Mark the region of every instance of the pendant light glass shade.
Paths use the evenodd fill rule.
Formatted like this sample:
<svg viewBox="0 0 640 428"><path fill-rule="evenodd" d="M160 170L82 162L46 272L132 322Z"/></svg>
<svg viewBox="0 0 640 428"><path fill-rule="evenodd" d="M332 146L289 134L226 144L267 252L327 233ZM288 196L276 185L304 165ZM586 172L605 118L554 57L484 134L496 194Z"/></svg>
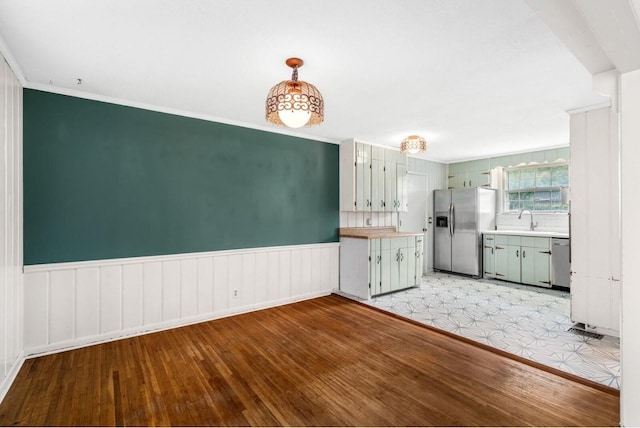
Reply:
<svg viewBox="0 0 640 428"><path fill-rule="evenodd" d="M296 58L289 58L285 63L293 68L292 79L283 81L274 86L269 92L266 102L266 117L267 121L280 126L286 126L292 128L298 128L304 126L310 126L322 123L324 119L324 105L322 96L316 87L309 83L298 80L298 74L297 69L303 65L303 60Z"/></svg>
<svg viewBox="0 0 640 428"><path fill-rule="evenodd" d="M411 135L406 138L401 142L400 147L402 153L409 154L416 154L421 153L426 151L426 141L423 137L416 135Z"/></svg>

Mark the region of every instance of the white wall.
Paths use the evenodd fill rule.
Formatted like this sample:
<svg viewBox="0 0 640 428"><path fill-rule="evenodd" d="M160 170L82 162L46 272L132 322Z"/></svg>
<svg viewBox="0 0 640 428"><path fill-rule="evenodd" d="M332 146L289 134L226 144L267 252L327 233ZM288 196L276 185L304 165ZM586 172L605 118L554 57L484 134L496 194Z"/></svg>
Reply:
<svg viewBox="0 0 640 428"><path fill-rule="evenodd" d="M621 359L622 367L621 404L621 417L623 426L640 426L640 408L639 404L640 390L640 335L637 330L640 325L640 270L638 266L640 259L640 223L637 216L640 211L640 194L638 182L638 164L640 157L640 70L621 75L621 84L621 168L621 192L622 262L622 324Z"/></svg>
<svg viewBox="0 0 640 428"><path fill-rule="evenodd" d="M45 353L196 322L278 305L330 294L339 284L339 243L330 243L209 252L201 253L25 266L25 310L24 347L26 355Z"/></svg>
<svg viewBox="0 0 640 428"><path fill-rule="evenodd" d="M22 353L22 278L22 173L22 87L3 57L0 63L0 401L4 396L23 362Z"/></svg>

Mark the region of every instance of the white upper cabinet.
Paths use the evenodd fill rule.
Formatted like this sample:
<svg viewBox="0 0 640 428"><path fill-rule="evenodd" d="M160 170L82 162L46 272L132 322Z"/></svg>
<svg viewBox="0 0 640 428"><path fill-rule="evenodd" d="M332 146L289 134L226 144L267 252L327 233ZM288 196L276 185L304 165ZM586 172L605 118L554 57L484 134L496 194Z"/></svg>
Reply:
<svg viewBox="0 0 640 428"><path fill-rule="evenodd" d="M356 145L356 160L355 164L356 182L356 211L371 211L371 189L372 163L371 152L372 146L368 144L357 142Z"/></svg>
<svg viewBox="0 0 640 428"><path fill-rule="evenodd" d="M342 142L340 146L340 211L372 211L376 212L389 211L406 211L408 206L407 197L407 159L405 155L397 151L350 139Z"/></svg>

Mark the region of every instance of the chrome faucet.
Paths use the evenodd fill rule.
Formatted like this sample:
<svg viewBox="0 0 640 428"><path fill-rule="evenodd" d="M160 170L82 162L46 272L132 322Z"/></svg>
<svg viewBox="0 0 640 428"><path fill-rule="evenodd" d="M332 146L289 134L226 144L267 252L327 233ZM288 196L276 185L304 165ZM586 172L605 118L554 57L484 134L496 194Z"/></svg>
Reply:
<svg viewBox="0 0 640 428"><path fill-rule="evenodd" d="M519 214L518 219L521 219L522 215L524 211L528 211L530 215L530 231L534 231L534 230L537 225L537 222L534 226L533 217L533 212L527 209L522 209Z"/></svg>

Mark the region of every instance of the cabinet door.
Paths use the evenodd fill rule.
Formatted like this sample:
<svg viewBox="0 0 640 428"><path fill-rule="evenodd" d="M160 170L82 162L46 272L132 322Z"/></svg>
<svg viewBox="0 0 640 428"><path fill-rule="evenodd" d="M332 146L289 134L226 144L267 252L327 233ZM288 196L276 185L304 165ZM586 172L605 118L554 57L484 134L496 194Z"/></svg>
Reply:
<svg viewBox="0 0 640 428"><path fill-rule="evenodd" d="M385 211L397 211L397 198L396 175L396 164L395 159L387 160L385 158L384 167L384 178L385 198L384 196L385 204Z"/></svg>
<svg viewBox="0 0 640 428"><path fill-rule="evenodd" d="M407 276L406 287L411 287L416 285L416 258L415 245L412 247L408 247L406 250L406 255L405 255L407 267Z"/></svg>
<svg viewBox="0 0 640 428"><path fill-rule="evenodd" d="M536 285L546 287L551 287L550 274L550 262L551 256L550 251L544 249L536 248L534 253L534 263L535 267L534 278Z"/></svg>
<svg viewBox="0 0 640 428"><path fill-rule="evenodd" d="M525 284L537 285L535 277L536 268L535 263L536 259L535 255L537 252L536 248L523 246L521 249L522 254L521 259L521 282Z"/></svg>
<svg viewBox="0 0 640 428"><path fill-rule="evenodd" d="M496 244L495 249L494 255L495 259L495 278L502 279L506 280L508 276L509 267L508 252L508 247L503 245Z"/></svg>
<svg viewBox="0 0 640 428"><path fill-rule="evenodd" d="M396 166L396 210L406 212L408 209L408 202L407 200L408 188L407 165L402 163L397 163Z"/></svg>
<svg viewBox="0 0 640 428"><path fill-rule="evenodd" d="M371 145L363 143L356 143L356 211L371 211Z"/></svg>
<svg viewBox="0 0 640 428"><path fill-rule="evenodd" d="M380 250L380 293L386 293L392 290L392 272L394 269L397 273L397 263L395 259L395 254L392 255L392 251L388 248ZM395 275L397 279L397 274Z"/></svg>
<svg viewBox="0 0 640 428"><path fill-rule="evenodd" d="M494 235L485 235L483 238L483 275L486 277L495 277L495 273L496 269L495 264L495 250Z"/></svg>
<svg viewBox="0 0 640 428"><path fill-rule="evenodd" d="M506 279L513 282L521 282L521 249L519 245L507 245L507 253L508 271Z"/></svg>
<svg viewBox="0 0 640 428"><path fill-rule="evenodd" d="M409 277L408 273L409 267L409 260L407 252L407 248L402 248L398 250L398 282L397 289L407 288L409 284Z"/></svg>
<svg viewBox="0 0 640 428"><path fill-rule="evenodd" d="M457 176L453 175L449 175L448 178L448 189L453 189L457 188Z"/></svg>
<svg viewBox="0 0 640 428"><path fill-rule="evenodd" d="M480 187L487 188L491 188L491 172L487 170L488 171L480 171L478 172L477 181L477 186Z"/></svg>
<svg viewBox="0 0 640 428"><path fill-rule="evenodd" d="M371 250L370 271L370 294L373 296L381 293L380 288L380 282L381 278L380 273L380 260L381 254L380 250Z"/></svg>
<svg viewBox="0 0 640 428"><path fill-rule="evenodd" d="M415 285L420 286L422 278L424 268L423 264L424 260L424 237L420 236L416 237L415 246L416 261L415 274Z"/></svg>
<svg viewBox="0 0 640 428"><path fill-rule="evenodd" d="M468 171L463 171L458 173L457 178L457 182L458 188L468 188L472 187L471 184L471 173Z"/></svg>
<svg viewBox="0 0 640 428"><path fill-rule="evenodd" d="M371 211L385 211L385 196L384 192L385 188L385 182L384 161L380 159L375 159L372 161L371 176Z"/></svg>

